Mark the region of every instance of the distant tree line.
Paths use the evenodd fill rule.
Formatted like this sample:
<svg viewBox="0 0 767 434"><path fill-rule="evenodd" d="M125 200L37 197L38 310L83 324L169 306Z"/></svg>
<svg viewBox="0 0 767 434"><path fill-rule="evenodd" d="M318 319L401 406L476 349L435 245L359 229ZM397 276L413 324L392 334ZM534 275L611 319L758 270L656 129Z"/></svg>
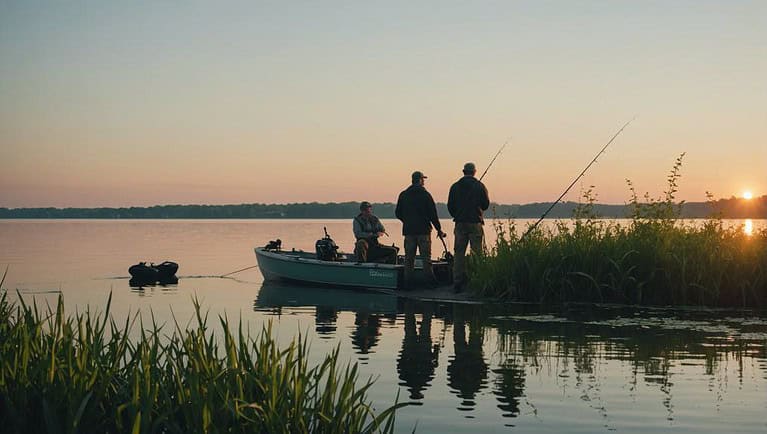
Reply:
<svg viewBox="0 0 767 434"><path fill-rule="evenodd" d="M359 211L359 202L323 203L264 204L208 205L163 205L147 207L110 208L0 208L0 218L5 219L290 219L313 218L341 219L354 217ZM732 197L708 202L681 203L681 216L685 218L703 218L710 217L733 218L767 218L767 195L749 200ZM552 203L542 202L519 205L492 204L486 215L490 217L507 218L539 218ZM630 214L629 207L625 205L593 204L593 211L598 216L606 218L623 218ZM550 218L570 218L579 204L575 202L564 202L556 205L546 217ZM394 203L374 203L374 213L381 218L394 218ZM442 218L450 218L445 203L437 203L438 214Z"/></svg>

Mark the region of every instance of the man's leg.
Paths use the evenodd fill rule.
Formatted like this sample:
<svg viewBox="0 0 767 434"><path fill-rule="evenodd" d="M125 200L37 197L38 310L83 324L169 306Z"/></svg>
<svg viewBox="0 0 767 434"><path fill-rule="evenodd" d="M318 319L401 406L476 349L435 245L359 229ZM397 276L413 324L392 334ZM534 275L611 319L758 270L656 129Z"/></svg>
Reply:
<svg viewBox="0 0 767 434"><path fill-rule="evenodd" d="M471 248L472 254L479 255L484 255L484 233L483 226L481 223L471 224L471 230L469 236L469 241Z"/></svg>
<svg viewBox="0 0 767 434"><path fill-rule="evenodd" d="M455 289L458 290L462 289L466 279L465 272L465 255L467 246L469 242L469 237L465 230L464 223L457 223L455 224L454 235L454 263L453 272Z"/></svg>
<svg viewBox="0 0 767 434"><path fill-rule="evenodd" d="M416 249L418 245L416 236L406 235L404 242L405 255L404 264L404 282L406 288L411 287L413 283L414 264L416 253Z"/></svg>
<svg viewBox="0 0 767 434"><path fill-rule="evenodd" d="M423 264L424 280L427 285L436 284L437 280L433 271L431 257L431 235L422 235L417 237L419 251L423 259Z"/></svg>
<svg viewBox="0 0 767 434"><path fill-rule="evenodd" d="M367 256L368 262L374 262L390 264L394 264L396 261L397 250L395 247L391 246L382 245L377 243L369 243L368 246Z"/></svg>
<svg viewBox="0 0 767 434"><path fill-rule="evenodd" d="M369 246L368 242L364 239L358 239L355 245L354 253L358 262L367 262L368 256L368 250Z"/></svg>

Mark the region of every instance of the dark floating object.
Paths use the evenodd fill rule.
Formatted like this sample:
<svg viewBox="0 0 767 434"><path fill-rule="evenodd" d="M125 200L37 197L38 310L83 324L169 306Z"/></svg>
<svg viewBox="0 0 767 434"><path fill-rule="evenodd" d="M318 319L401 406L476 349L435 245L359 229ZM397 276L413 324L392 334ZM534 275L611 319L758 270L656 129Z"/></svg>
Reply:
<svg viewBox="0 0 767 434"><path fill-rule="evenodd" d="M131 266L128 271L132 277L131 281L138 281L146 283L169 281L175 280L175 284L178 280L175 275L178 269L178 264L170 261L166 261L159 264L141 262L138 264Z"/></svg>
<svg viewBox="0 0 767 434"><path fill-rule="evenodd" d="M282 243L281 239L277 239L275 240L269 241L264 248L265 250L270 251L280 251L281 249L281 243Z"/></svg>

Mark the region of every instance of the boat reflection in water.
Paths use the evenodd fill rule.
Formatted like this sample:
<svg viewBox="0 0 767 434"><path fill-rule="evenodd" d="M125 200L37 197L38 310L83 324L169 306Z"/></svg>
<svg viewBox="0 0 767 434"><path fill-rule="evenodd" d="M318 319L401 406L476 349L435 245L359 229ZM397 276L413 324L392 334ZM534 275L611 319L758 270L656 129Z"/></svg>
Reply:
<svg viewBox="0 0 767 434"><path fill-rule="evenodd" d="M341 311L383 313L396 314L398 310L397 305L397 297L392 295L361 290L343 289L337 289L330 287L319 287L296 285L279 282L264 282L261 287L254 304L255 308L270 308L279 309L285 307L312 307L330 308L336 312Z"/></svg>
<svg viewBox="0 0 767 434"><path fill-rule="evenodd" d="M320 339L331 339L335 337L339 312L347 312L354 313L354 330L351 336L352 344L358 354L367 354L377 345L382 323L392 325L396 319L397 309L397 297L393 295L348 289L336 289L326 286L316 287L297 285L281 282L269 282L262 285L253 307L258 310L266 310L279 315L285 308L314 307L315 331Z"/></svg>
<svg viewBox="0 0 767 434"><path fill-rule="evenodd" d="M735 422L745 432L764 432L763 410L767 405L767 318L754 314L692 310L635 309L622 307L544 308L528 305L477 305L406 299L392 295L356 291L264 284L255 302L255 309L281 314L280 321L290 321L292 317L314 318L316 335L321 339L334 339L351 349L377 379L378 399L391 399L391 386L398 383L403 389L399 399L416 405L403 408L397 415L398 427L409 432L417 423L419 432L480 431L492 432L503 425L519 428L522 432L559 430L602 431L667 432L671 424L694 427L697 432L724 432Z"/></svg>

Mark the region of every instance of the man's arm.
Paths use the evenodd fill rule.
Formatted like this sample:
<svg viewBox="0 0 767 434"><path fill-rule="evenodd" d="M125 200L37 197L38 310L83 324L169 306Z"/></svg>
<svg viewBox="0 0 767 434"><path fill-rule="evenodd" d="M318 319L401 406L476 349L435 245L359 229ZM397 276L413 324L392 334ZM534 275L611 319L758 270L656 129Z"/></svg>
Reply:
<svg viewBox="0 0 767 434"><path fill-rule="evenodd" d="M448 210L450 215L455 218L456 214L456 208L457 204L455 203L457 198L456 195L456 188L455 184L450 188L449 193L449 195L447 204Z"/></svg>
<svg viewBox="0 0 767 434"><path fill-rule="evenodd" d="M375 225L374 223L376 233L373 233L373 236L378 236L380 232L381 233L385 233L386 232L385 228L381 222L379 218L375 217Z"/></svg>
<svg viewBox="0 0 767 434"><path fill-rule="evenodd" d="M489 208L489 204L490 204L488 191L486 187L480 181L481 193L481 198L480 205L482 210L486 210Z"/></svg>
<svg viewBox="0 0 767 434"><path fill-rule="evenodd" d="M439 220L436 205L431 194L427 192L427 196L428 202L427 206L429 217L429 219L434 227L438 232L441 232L441 224Z"/></svg>
<svg viewBox="0 0 767 434"><path fill-rule="evenodd" d="M395 209L395 217L400 220L402 221L403 220L402 211L402 205L404 192L398 196L398 200Z"/></svg>

